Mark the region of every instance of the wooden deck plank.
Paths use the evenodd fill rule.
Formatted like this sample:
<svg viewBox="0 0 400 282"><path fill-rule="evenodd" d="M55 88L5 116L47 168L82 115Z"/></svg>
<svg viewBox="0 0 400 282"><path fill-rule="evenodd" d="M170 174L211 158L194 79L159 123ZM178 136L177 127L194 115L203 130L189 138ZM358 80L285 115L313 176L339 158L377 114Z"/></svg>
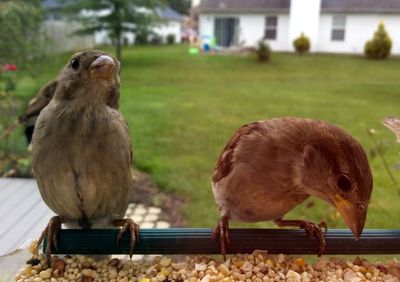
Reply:
<svg viewBox="0 0 400 282"><path fill-rule="evenodd" d="M34 190L38 188L32 187L29 182L26 182L21 185L17 187L12 187L12 193L8 196L6 200L1 201L0 218L7 217L11 213L13 213L18 210L26 209L26 204L31 201L34 196L36 202L37 194Z"/></svg>
<svg viewBox="0 0 400 282"><path fill-rule="evenodd" d="M12 194L17 192L18 191L17 189L27 182L25 181L27 180L20 181L22 180L10 180L6 181L4 180L0 182L0 203L5 203Z"/></svg>
<svg viewBox="0 0 400 282"><path fill-rule="evenodd" d="M37 239L40 233L46 225L50 217L55 214L46 206L41 197L35 180L31 179L8 179L0 178L0 199L2 199L0 207L0 256L4 255L16 249L29 239Z"/></svg>

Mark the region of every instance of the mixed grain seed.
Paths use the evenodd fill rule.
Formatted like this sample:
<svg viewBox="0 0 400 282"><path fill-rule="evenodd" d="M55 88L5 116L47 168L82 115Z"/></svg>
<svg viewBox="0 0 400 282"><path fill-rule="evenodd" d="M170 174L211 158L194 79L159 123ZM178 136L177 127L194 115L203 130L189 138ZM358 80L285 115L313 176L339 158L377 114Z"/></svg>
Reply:
<svg viewBox="0 0 400 282"><path fill-rule="evenodd" d="M44 255L39 256L37 261L32 261L19 271L14 281L36 282L43 281L47 282L72 281L87 282L91 281L128 282L165 282L169 281L190 282L215 282L220 281L224 282L243 281L247 282L300 281L340 281L347 282L370 281L380 281L391 282L400 281L400 262L395 258L385 264L381 263L373 263L358 257L351 262L343 259L333 258L328 260L323 257L313 264L309 263L304 258L284 255L269 255L265 252L255 252L249 255L238 254L229 258L224 262L220 262L208 256L188 256L184 260L176 261L166 256L159 256L150 261L143 261L121 260L117 258L100 260L96 261L90 257L78 255L74 256L52 257L52 268L45 267Z"/></svg>

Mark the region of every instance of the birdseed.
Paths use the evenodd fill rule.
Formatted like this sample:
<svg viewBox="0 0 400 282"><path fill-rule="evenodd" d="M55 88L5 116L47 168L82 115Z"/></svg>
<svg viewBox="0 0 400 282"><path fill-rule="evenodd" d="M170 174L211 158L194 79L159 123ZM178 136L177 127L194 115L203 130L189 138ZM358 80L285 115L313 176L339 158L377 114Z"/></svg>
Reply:
<svg viewBox="0 0 400 282"><path fill-rule="evenodd" d="M186 282L225 282L242 281L269 282L282 281L295 282L299 281L310 282L324 281L331 282L337 281L350 282L368 281L373 282L400 282L400 262L395 258L384 264L380 262L374 263L356 256L352 262L341 258L326 258L322 257L314 263L309 263L302 257L283 255L270 255L263 251L257 252L248 255L240 254L231 256L224 262L209 256L188 256L184 259L176 260L167 256L158 256L150 260L133 261L129 260L122 260L117 258L96 260L90 257L78 255L61 257L55 256L51 257L51 268L46 268L44 254L36 258L41 261L35 265L28 264L19 271L14 280L20 282L31 282L42 281L46 282L69 281L97 281L152 282L165 282L169 281Z"/></svg>

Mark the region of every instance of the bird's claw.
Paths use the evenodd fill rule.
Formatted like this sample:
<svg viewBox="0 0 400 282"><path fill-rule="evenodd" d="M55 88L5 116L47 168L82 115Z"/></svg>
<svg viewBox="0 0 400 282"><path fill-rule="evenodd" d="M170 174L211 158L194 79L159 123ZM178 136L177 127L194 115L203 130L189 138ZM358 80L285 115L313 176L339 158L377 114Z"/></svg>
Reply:
<svg viewBox="0 0 400 282"><path fill-rule="evenodd" d="M322 221L318 224L302 220L284 220L280 218L275 220L275 222L277 225L282 227L287 226L297 226L302 229L304 229L306 233L309 238L314 237L318 240L319 249L318 256L321 256L326 246L326 241L324 235L322 231L322 227L327 233L327 225L325 221Z"/></svg>
<svg viewBox="0 0 400 282"><path fill-rule="evenodd" d="M324 229L324 233L328 232L327 231L327 225L325 221L322 221L318 224L317 224L310 222L304 221L300 224L300 228L304 229L306 231L307 235L309 238L314 237L318 240L319 244L319 249L318 256L321 256L326 246L326 242L325 237L323 233L322 228Z"/></svg>
<svg viewBox="0 0 400 282"><path fill-rule="evenodd" d="M117 245L118 245L124 234L128 229L129 227L130 235L130 258L132 258L133 252L134 249L136 244L139 240L139 225L135 223L132 219L128 218L128 219L117 220L116 219L115 224L122 227L119 232L117 238Z"/></svg>
<svg viewBox="0 0 400 282"><path fill-rule="evenodd" d="M58 232L61 228L62 221L60 217L61 216L53 216L39 238L36 247L36 253L38 253L38 249L42 243L45 237L47 237L47 240L45 253L46 259L46 263L48 267L50 266L51 256L51 249L52 245L54 246L57 251L59 251L58 244Z"/></svg>
<svg viewBox="0 0 400 282"><path fill-rule="evenodd" d="M217 227L213 230L212 235L212 239L216 241L218 238L220 242L220 249L221 253L225 262L226 258L226 253L227 247L230 243L229 228L228 217L226 216L222 216L219 221Z"/></svg>

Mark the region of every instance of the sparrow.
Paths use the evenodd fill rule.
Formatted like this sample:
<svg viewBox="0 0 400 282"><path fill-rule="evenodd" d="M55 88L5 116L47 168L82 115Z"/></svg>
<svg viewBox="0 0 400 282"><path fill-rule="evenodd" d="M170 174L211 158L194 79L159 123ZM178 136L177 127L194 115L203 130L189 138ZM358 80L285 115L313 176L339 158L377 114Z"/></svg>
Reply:
<svg viewBox="0 0 400 282"><path fill-rule="evenodd" d="M130 219L123 219L128 206L132 184L131 166L132 160L131 140L128 126L121 113L117 110L118 104L116 93L120 93L119 62L112 56L102 51L92 50L74 54L59 76L54 96L45 108L41 110L33 133L32 144L32 168L43 200L57 215L51 219L38 241L38 247L47 235L46 262L50 263L51 245L57 246L57 233L63 223L67 226L85 228L93 228L115 226L122 226L117 238L117 242L121 239L125 231L129 230L131 234L130 254L132 254L138 235L138 225Z"/></svg>
<svg viewBox="0 0 400 282"><path fill-rule="evenodd" d="M250 123L239 128L225 146L216 164L212 180L212 191L220 212L220 220L213 232L213 239L220 239L221 253L225 256L229 240L229 220L244 222L256 222L273 220L278 226L296 226L306 230L308 237L315 236L319 243L319 256L323 253L326 243L321 228L327 228L325 221L318 224L302 220L284 220L283 216L310 196L315 196L324 200L336 208L342 216L346 225L350 228L356 239L360 237L364 226L373 185L373 180L367 156L362 146L346 131L336 126L323 121L291 117L284 117Z"/></svg>
<svg viewBox="0 0 400 282"><path fill-rule="evenodd" d="M25 123L25 131L24 131L28 144L30 144L32 139L33 129L34 131L34 125L38 116L43 108L48 105L48 104L53 97L58 81L56 80L52 80L42 87L35 96L35 97L30 100L26 109L25 112L18 117L18 123Z"/></svg>
<svg viewBox="0 0 400 282"><path fill-rule="evenodd" d="M383 125L384 125L392 131L396 136L398 142L400 142L400 118L392 116L387 116L389 117L384 118L383 122L382 120Z"/></svg>
<svg viewBox="0 0 400 282"><path fill-rule="evenodd" d="M18 127L21 124L25 124L25 128L24 133L28 144L30 144L32 139L33 132L35 123L42 109L47 106L53 97L56 88L58 83L57 79L50 81L43 86L38 92L29 102L25 111L12 123L0 134L0 140L10 135L14 129ZM107 105L115 109L119 109L119 94L120 96L119 87L119 78L116 84L111 87L109 92L105 97L105 101Z"/></svg>
<svg viewBox="0 0 400 282"><path fill-rule="evenodd" d="M53 97L58 83L57 79L50 81L40 89L33 99L30 100L26 109L25 112L18 117L18 123L24 123L26 127L25 132L28 144L31 142L35 122L41 111L45 107L46 107ZM119 109L119 80L116 79L116 84L111 87L109 92L105 97L105 101L107 105L115 109Z"/></svg>

